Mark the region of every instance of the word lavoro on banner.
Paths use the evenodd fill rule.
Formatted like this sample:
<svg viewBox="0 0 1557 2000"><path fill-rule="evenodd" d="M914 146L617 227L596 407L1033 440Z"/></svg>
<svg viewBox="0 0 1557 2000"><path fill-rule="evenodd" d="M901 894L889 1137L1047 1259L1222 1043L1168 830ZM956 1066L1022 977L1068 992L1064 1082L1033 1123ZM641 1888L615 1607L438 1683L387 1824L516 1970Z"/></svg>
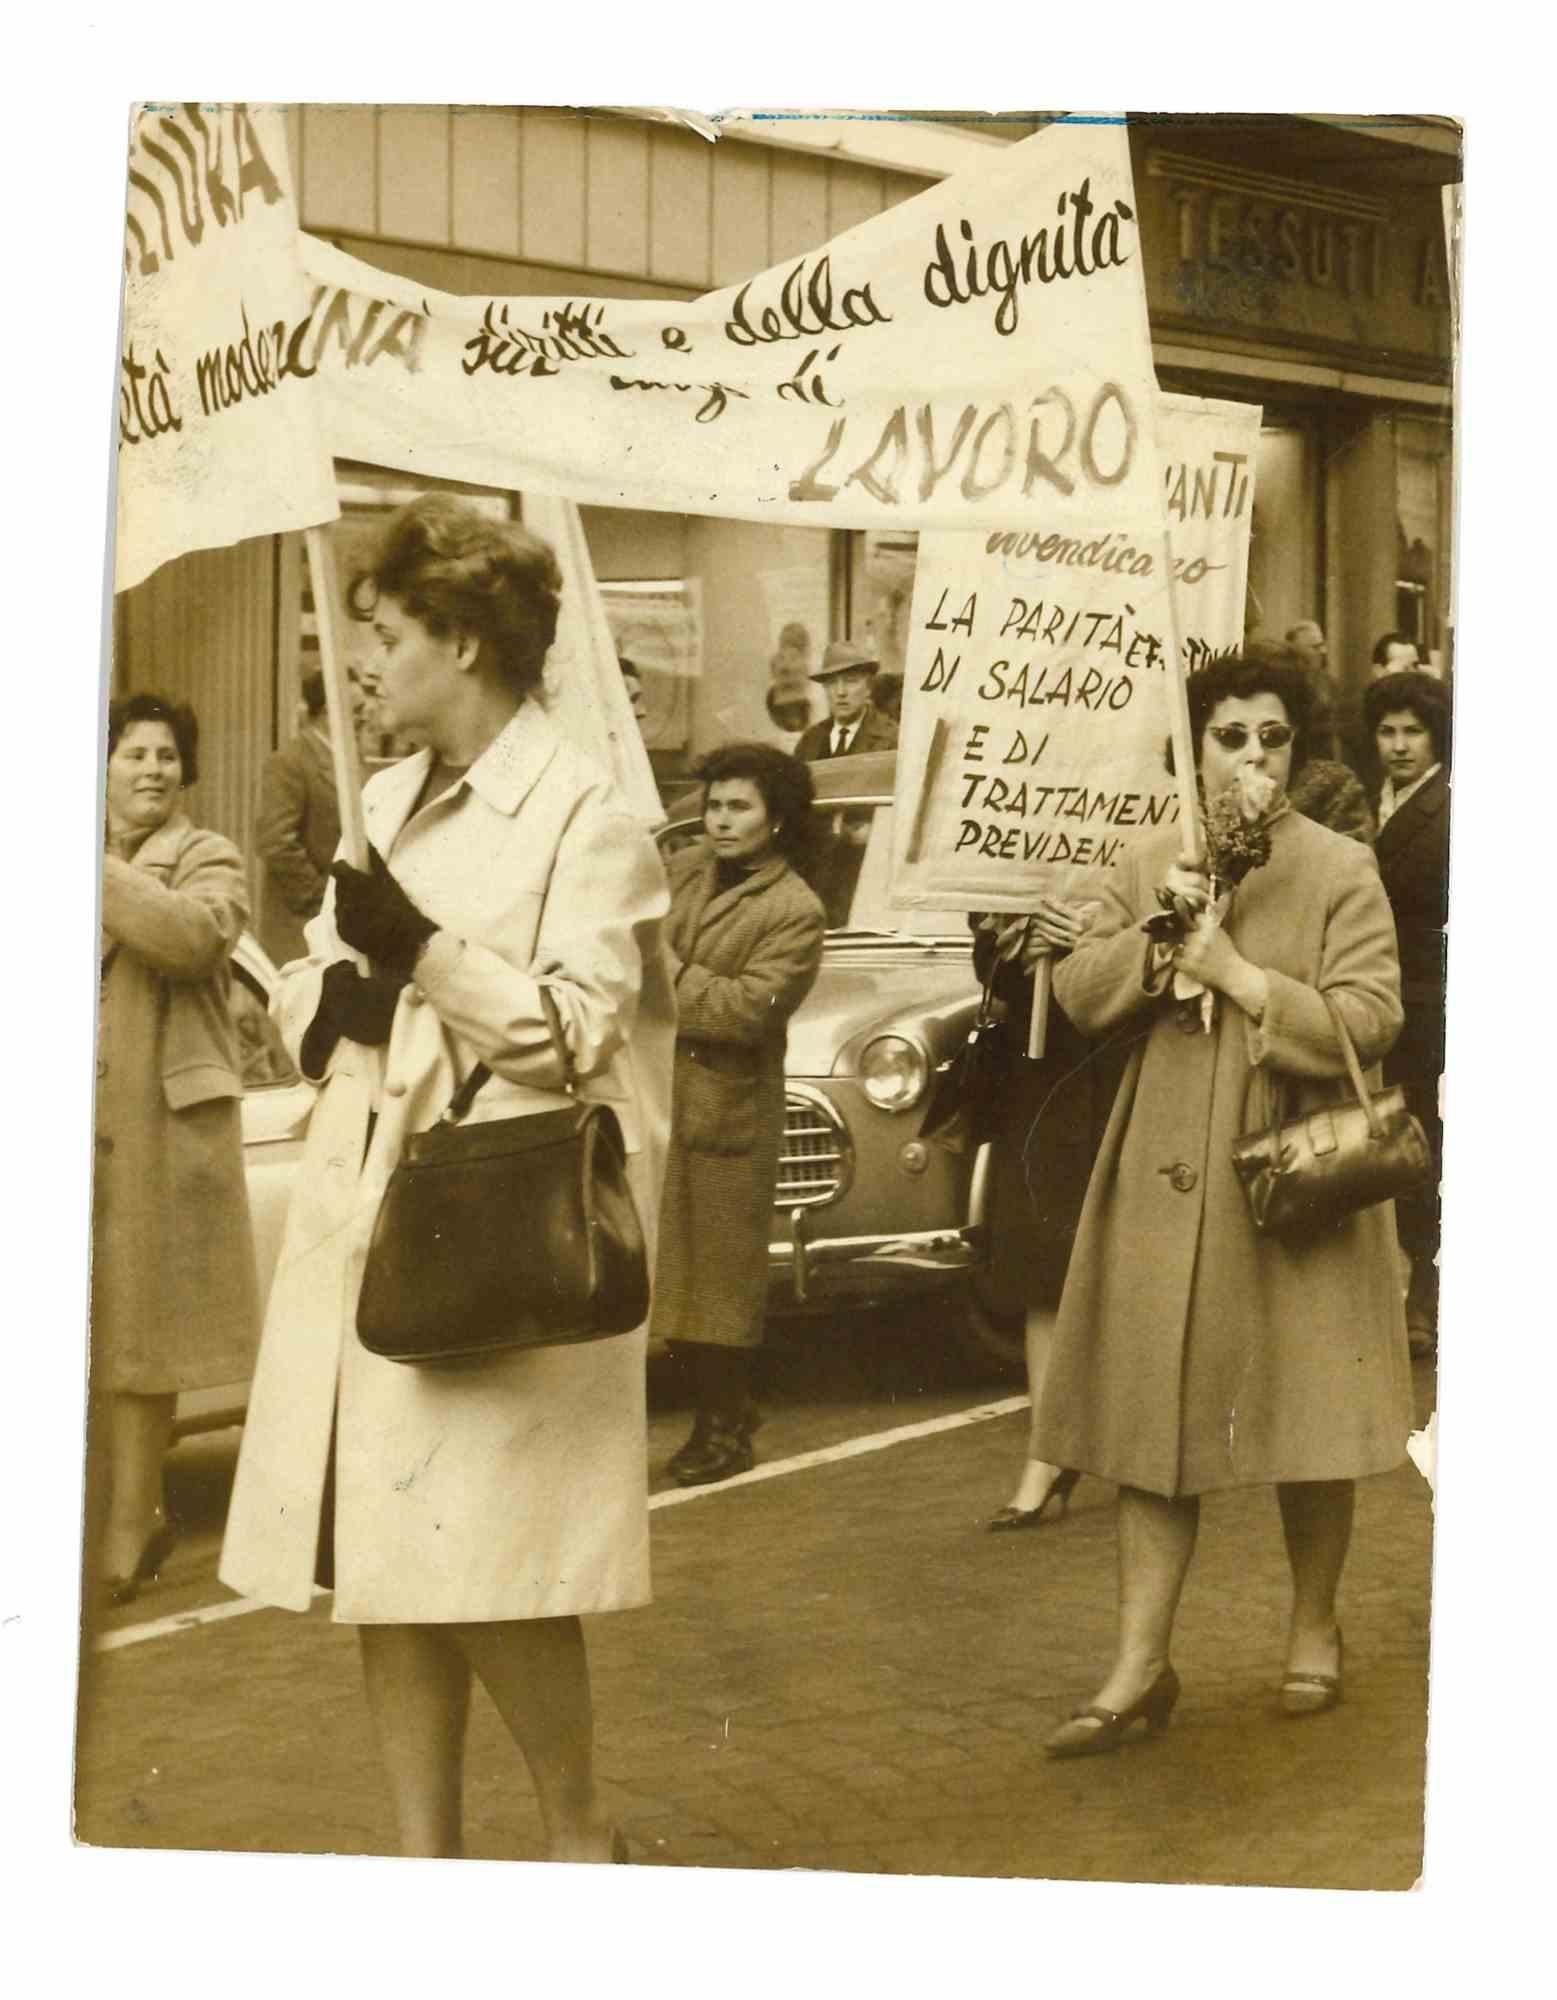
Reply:
<svg viewBox="0 0 1557 2000"><path fill-rule="evenodd" d="M319 384L337 454L429 474L607 504L838 526L1009 527L1024 505L1042 503L1065 533L1152 526L1161 510L1149 336L1129 152L1121 122L1054 126L780 266L694 301L461 297L429 291L304 238L304 263L314 288L302 323L270 330L277 373L308 372Z"/></svg>

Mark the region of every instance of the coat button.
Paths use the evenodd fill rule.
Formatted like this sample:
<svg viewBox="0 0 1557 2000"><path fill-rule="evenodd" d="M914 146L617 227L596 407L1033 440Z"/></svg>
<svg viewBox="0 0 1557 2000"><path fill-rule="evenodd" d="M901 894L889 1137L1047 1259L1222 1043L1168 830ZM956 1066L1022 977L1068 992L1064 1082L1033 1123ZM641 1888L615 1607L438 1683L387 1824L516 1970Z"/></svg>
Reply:
<svg viewBox="0 0 1557 2000"><path fill-rule="evenodd" d="M424 1004L424 997L414 985L407 985L403 992L405 1003L409 1006L415 1007Z"/></svg>
<svg viewBox="0 0 1557 2000"><path fill-rule="evenodd" d="M396 1080L388 1083L385 1087L386 1096L398 1098L405 1095L407 1087L403 1081Z"/></svg>
<svg viewBox="0 0 1557 2000"><path fill-rule="evenodd" d="M1184 1010L1178 1014L1178 1024L1180 1031L1186 1034L1199 1034L1202 1030L1201 1017L1197 1011Z"/></svg>
<svg viewBox="0 0 1557 2000"><path fill-rule="evenodd" d="M98 1151L105 1154L113 1154L115 1142L112 1136L100 1134L96 1138L96 1147Z"/></svg>
<svg viewBox="0 0 1557 2000"><path fill-rule="evenodd" d="M1182 1193L1191 1191L1197 1184L1198 1176L1195 1170L1185 1162L1177 1162L1170 1168L1168 1176L1171 1184L1175 1190Z"/></svg>

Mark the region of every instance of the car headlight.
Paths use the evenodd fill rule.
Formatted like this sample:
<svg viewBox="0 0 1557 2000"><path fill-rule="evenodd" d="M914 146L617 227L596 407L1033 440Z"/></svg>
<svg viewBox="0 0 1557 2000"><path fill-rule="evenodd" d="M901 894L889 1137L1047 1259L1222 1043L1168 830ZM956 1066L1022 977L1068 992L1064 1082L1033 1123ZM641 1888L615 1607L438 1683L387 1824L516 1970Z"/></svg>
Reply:
<svg viewBox="0 0 1557 2000"><path fill-rule="evenodd" d="M928 1085L929 1069L927 1055L917 1043L896 1035L882 1035L867 1044L860 1057L860 1073L865 1093L873 1104L888 1112L903 1112L915 1106L923 1096Z"/></svg>

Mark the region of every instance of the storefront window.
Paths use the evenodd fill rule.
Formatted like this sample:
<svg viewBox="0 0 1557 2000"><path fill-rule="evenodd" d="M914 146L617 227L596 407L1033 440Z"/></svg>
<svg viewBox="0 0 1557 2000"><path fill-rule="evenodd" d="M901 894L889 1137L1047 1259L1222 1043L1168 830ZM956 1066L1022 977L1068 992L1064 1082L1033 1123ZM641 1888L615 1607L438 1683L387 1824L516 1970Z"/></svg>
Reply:
<svg viewBox="0 0 1557 2000"><path fill-rule="evenodd" d="M856 643L876 648L881 665L875 692L876 705L894 717L899 713L903 670L908 641L918 538L912 531L861 531L851 536L851 562L847 636Z"/></svg>
<svg viewBox="0 0 1557 2000"><path fill-rule="evenodd" d="M1246 630L1266 640L1279 640L1302 620L1325 620L1319 576L1317 452L1311 426L1298 420L1268 422L1262 427L1258 448L1249 559Z"/></svg>
<svg viewBox="0 0 1557 2000"><path fill-rule="evenodd" d="M1426 420L1400 418L1395 424L1396 546L1396 628L1415 640L1423 656L1441 669L1447 664L1450 635L1447 628L1450 529L1452 500L1449 426Z"/></svg>

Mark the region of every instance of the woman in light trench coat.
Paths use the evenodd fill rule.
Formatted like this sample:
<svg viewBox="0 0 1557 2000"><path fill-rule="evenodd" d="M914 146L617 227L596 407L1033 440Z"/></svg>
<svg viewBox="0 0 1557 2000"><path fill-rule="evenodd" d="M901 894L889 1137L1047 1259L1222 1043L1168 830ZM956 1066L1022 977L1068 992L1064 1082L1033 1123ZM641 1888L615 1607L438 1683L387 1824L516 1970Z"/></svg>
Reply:
<svg viewBox="0 0 1557 2000"><path fill-rule="evenodd" d="M601 1819L594 1796L590 1692L579 1615L639 1606L648 1599L644 1332L505 1356L458 1370L406 1366L371 1356L355 1337L356 1304L376 1212L407 1135L428 1129L478 1060L494 1072L470 1113L473 1122L553 1109L566 1100L538 989L551 993L584 1097L609 1101L620 1118L645 1231L651 1243L675 1029L659 931L669 900L655 845L596 768L564 743L533 698L554 633L561 577L547 545L443 496L426 496L391 519L353 601L379 638L385 708L428 747L368 783L364 804L374 864L366 873L337 862L321 914L308 926L309 957L285 969L275 1015L304 1072L323 1080L266 1320L220 1572L235 1591L305 1610L317 1579L333 1583L335 1619L359 1625L368 1696L407 1854L458 1854L463 1736L472 1672L480 1676L529 1762L553 1859L624 1858L621 1838ZM366 954L371 973L359 977L347 948Z"/></svg>
<svg viewBox="0 0 1557 2000"><path fill-rule="evenodd" d="M1159 910L1158 885L1191 908L1206 903L1205 872L1179 864L1177 832L1143 841L1109 886L1090 931L1055 969L1055 997L1081 1030L1137 1040L1087 1193L1034 1428L1038 1456L1119 1484L1119 1638L1114 1664L1096 1699L1049 1740L1050 1754L1077 1757L1115 1748L1135 1720L1160 1728L1179 1694L1168 1653L1177 1601L1195 1543L1200 1495L1236 1486L1275 1485L1294 1584L1280 1707L1294 1717L1332 1708L1342 1692L1336 1594L1350 1538L1355 1480L1402 1462L1413 1409L1392 1212L1387 1203L1354 1213L1300 1244L1257 1233L1230 1154L1246 1125L1269 1127L1272 1091L1285 1094L1289 1116L1334 1097L1345 1063L1325 1001L1336 1003L1366 1067L1386 1053L1401 1029L1400 974L1391 914L1371 851L1284 806L1288 771L1302 767L1310 695L1300 672L1278 662L1230 657L1189 677L1189 712L1207 797L1226 791L1244 766L1275 781L1270 856L1236 887L1220 927L1163 945L1141 928ZM1215 993L1214 1028L1204 1033L1197 1000L1174 1000L1174 964Z"/></svg>

